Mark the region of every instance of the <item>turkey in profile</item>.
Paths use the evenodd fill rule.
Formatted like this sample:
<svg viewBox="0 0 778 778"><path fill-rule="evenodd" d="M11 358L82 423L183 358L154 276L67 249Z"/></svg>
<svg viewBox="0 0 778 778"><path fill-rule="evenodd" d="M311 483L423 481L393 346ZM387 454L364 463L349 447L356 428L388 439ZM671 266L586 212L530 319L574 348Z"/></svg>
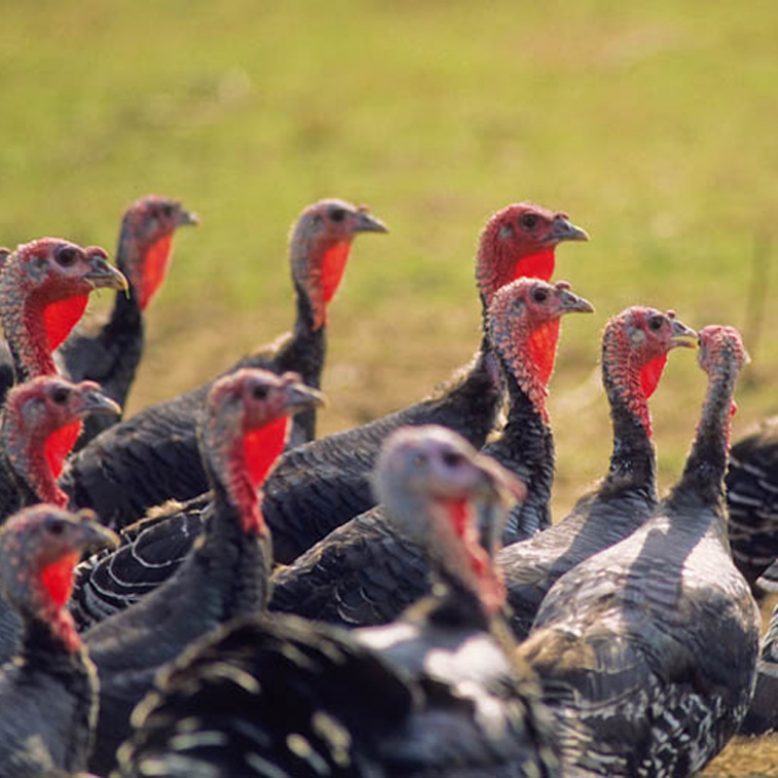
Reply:
<svg viewBox="0 0 778 778"><path fill-rule="evenodd" d="M133 417L105 431L79 452L64 475L62 486L75 505L93 508L109 526L122 527L143 516L147 510L171 498L185 500L196 497L209 489L208 481L199 456L196 435L197 420L214 381L210 381L168 401L146 407ZM309 206L302 212L290 235L289 257L296 300L296 317L293 333L282 336L274 344L236 362L225 374L244 368L263 368L279 374L288 371L298 372L306 385L319 388L325 358L328 306L340 284L354 237L365 232L386 233L387 228L366 210L341 200L326 199ZM313 439L315 432L315 410L309 407L295 423L291 436L292 445Z"/></svg>
<svg viewBox="0 0 778 778"><path fill-rule="evenodd" d="M84 312L91 291L101 288L127 290L127 280L121 272L109 265L104 250L94 246L85 248L58 238L42 238L19 246L13 253L0 249L0 317L14 369L2 370L4 384L0 388L0 403L15 380L20 383L40 375L57 375L53 353L69 334Z"/></svg>
<svg viewBox="0 0 778 778"><path fill-rule="evenodd" d="M116 258L116 265L129 281L129 289L117 292L110 315L96 331L78 329L64 341L57 354L64 367L64 373L73 381L91 380L98 382L109 397L124 408L141 359L144 343L144 312L165 280L171 256L174 233L181 226L199 224L197 216L183 208L178 200L148 194L131 204L123 215ZM86 420L78 444L79 449L100 432L115 423L117 419L95 416Z"/></svg>
<svg viewBox="0 0 778 778"><path fill-rule="evenodd" d="M609 403L613 430L613 445L608 474L594 490L580 498L568 516L526 541L510 545L498 552L498 560L505 573L510 609L510 623L516 638L522 640L527 636L542 601L555 581L582 561L629 536L649 518L656 506L656 462L648 400L657 387L670 351L679 346L693 346L696 333L680 321L671 310L666 313L643 306L632 306L610 320L605 327L602 342L602 377Z"/></svg>
<svg viewBox="0 0 778 778"><path fill-rule="evenodd" d="M294 617L269 615L236 621L195 646L158 679L157 688L133 713L134 734L120 751L120 773L124 778L162 774L170 777L201 774L213 777L274 775L315 776L556 776L557 764L548 718L538 704L537 686L525 666L512 662L497 615L504 599L500 576L477 539L476 515L481 505L490 504L490 516L504 520L507 494L522 495L520 483L448 429L422 426L397 430L386 443L377 467L378 498L426 549L439 583L432 594L390 625L349 633Z"/></svg>
<svg viewBox="0 0 778 778"><path fill-rule="evenodd" d="M69 594L73 568L80 554L87 548L116 542L114 533L100 525L89 512L72 514L50 505L41 505L26 509L9 519L0 530L0 587L6 600L16 610L23 627L21 647L17 655L0 666L0 773L6 778L36 778L56 772L84 770L89 753L97 711L97 681L96 674L65 607Z"/></svg>
<svg viewBox="0 0 778 778"><path fill-rule="evenodd" d="M640 776L688 776L700 770L721 750L743 720L750 702L758 649L759 614L746 582L733 563L727 539L724 485L735 383L747 356L738 332L732 327L708 326L699 331L699 364L708 375L708 387L696 435L681 478L650 519L631 536L578 565L556 582L542 603L531 634L518 651L540 675L545 700L555 714L565 768L575 775Z"/></svg>
<svg viewBox="0 0 778 778"><path fill-rule="evenodd" d="M212 485L212 497L204 517L204 534L172 577L135 605L104 620L83 635L100 677L100 708L95 749L90 768L105 775L113 765L116 749L129 732L129 716L133 708L150 688L155 673L162 665L178 656L192 641L235 616L261 611L265 606L268 593L267 579L272 565L270 534L263 518L261 488L270 468L285 446L292 414L321 403L321 394L301 383L297 374L287 373L280 376L265 370L245 368L219 379L210 390L200 430L202 457Z"/></svg>
<svg viewBox="0 0 778 778"><path fill-rule="evenodd" d="M527 484L527 498L511 510L512 533L533 531L547 517L554 463L553 440L545 403L548 382L553 370L562 316L574 312L593 312L592 304L572 292L566 281L553 285L538 279L522 278L503 287L493 296L488 312L489 339L500 361L511 398L507 423L500 436L483 450ZM429 592L429 563L423 547L404 533L381 504L334 530L291 564L274 574L270 608L345 626L380 625L398 617L402 610Z"/></svg>

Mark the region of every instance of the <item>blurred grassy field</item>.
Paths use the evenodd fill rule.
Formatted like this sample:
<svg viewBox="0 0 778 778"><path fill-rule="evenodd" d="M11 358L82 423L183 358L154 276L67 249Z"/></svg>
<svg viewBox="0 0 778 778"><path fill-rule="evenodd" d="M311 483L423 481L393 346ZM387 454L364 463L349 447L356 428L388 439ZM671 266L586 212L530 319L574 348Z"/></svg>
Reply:
<svg viewBox="0 0 778 778"><path fill-rule="evenodd" d="M778 155L778 4L771 2L544 2L270 2L181 0L144 4L127 0L17 3L1 0L0 243L13 244L45 233L114 248L119 214L130 200L147 191L178 195L203 218L201 229L179 235L172 272L149 317L149 347L131 409L188 388L289 326L291 310L285 243L288 226L306 202L331 194L366 203L393 228L389 237L366 236L357 242L344 287L332 308L329 361L324 383L332 402L322 422L324 432L365 420L422 396L470 356L477 344L478 312L472 262L476 236L490 212L513 200L529 199L566 211L593 236L590 244L561 247L557 272L597 305L597 315L567 320L550 402L559 455L556 508L559 513L606 467L609 445L608 411L596 377L599 333L607 317L633 302L673 308L694 327L719 321L743 326L754 360L740 393L736 433L778 407L777 271ZM662 484L672 483L683 461L705 386L691 353L674 354L653 405ZM732 770L708 774L769 774L767 765L749 773L751 745Z"/></svg>

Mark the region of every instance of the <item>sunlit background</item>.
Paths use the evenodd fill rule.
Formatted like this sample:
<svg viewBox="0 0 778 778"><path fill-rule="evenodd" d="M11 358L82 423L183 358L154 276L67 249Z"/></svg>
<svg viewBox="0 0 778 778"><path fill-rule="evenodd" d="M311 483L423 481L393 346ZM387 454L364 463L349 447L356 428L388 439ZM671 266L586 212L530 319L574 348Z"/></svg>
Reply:
<svg viewBox="0 0 778 778"><path fill-rule="evenodd" d="M693 327L720 321L742 327L755 360L740 391L736 432L778 408L778 313L775 263L778 205L778 4L771 2L408 2L208 2L197 0L158 2L7 2L1 2L0 243L11 245L48 233L115 249L120 214L129 202L148 191L177 196L203 219L199 230L179 232L169 280L149 312L148 348L130 410L191 387L290 326L293 314L285 248L289 226L304 205L325 195L365 202L392 227L390 236L360 236L330 318L329 360L323 386L331 398L323 432L358 423L421 398L473 354L478 342L479 308L473 280L474 247L479 230L492 210L524 198L567 212L592 235L591 243L561 246L557 273L597 305L597 315L566 320L550 406L558 445L557 514L606 469L610 432L597 372L599 333L607 317L633 302L673 308ZM677 477L694 427L705 382L690 352L673 354L653 406L662 485ZM111 301L106 294L92 309L94 317Z"/></svg>

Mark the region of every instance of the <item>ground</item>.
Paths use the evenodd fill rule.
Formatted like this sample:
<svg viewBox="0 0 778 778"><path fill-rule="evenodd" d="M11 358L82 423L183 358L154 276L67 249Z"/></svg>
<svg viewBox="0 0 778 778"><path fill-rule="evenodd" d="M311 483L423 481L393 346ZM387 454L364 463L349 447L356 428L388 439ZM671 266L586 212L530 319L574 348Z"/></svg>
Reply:
<svg viewBox="0 0 778 778"><path fill-rule="evenodd" d="M557 272L597 306L597 314L566 321L550 403L559 456L555 508L559 516L606 467L609 444L608 416L597 373L599 334L607 318L633 302L674 308L687 324L730 323L741 327L754 360L741 385L735 435L777 408L778 351L775 267L778 157L778 54L778 5L768 0L736 3L593 0L523 4L512 2L283 2L175 0L157 4L41 1L4 5L0 39L0 203L0 243L13 244L48 233L114 248L119 214L129 201L148 191L179 196L202 216L202 227L179 235L169 281L149 312L149 348L129 411L189 387L289 326L292 314L284 245L289 225L306 202L331 194L366 203L393 229L390 235L359 238L342 292L331 308L329 362L323 385L332 401L321 422L324 433L362 421L421 397L471 355L477 344L479 314L473 279L473 253L478 232L490 212L513 200L530 199L564 211L591 232L592 242L561 247ZM693 431L705 382L691 352L674 353L652 405L662 485L676 479ZM776 742L731 747L710 775L765 775L778 761Z"/></svg>

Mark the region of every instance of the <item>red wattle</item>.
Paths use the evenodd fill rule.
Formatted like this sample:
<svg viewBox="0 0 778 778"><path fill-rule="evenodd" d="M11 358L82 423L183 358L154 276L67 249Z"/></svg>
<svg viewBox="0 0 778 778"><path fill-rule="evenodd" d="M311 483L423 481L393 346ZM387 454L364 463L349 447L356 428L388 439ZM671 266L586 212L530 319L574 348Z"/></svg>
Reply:
<svg viewBox="0 0 778 778"><path fill-rule="evenodd" d="M289 416L282 416L257 429L247 431L243 437L243 451L245 463L252 486L256 489L263 483L269 471L282 452L286 443L289 420Z"/></svg>
<svg viewBox="0 0 778 778"><path fill-rule="evenodd" d="M43 322L48 348L52 352L66 339L83 314L88 301L88 295L77 295L49 303L43 308Z"/></svg>
<svg viewBox="0 0 778 778"><path fill-rule="evenodd" d="M48 593L52 603L58 608L64 607L70 597L73 585L73 570L79 559L79 553L73 553L65 556L57 561L43 567L39 574L41 582Z"/></svg>
<svg viewBox="0 0 778 778"><path fill-rule="evenodd" d="M507 283L522 277L538 278L542 280L549 281L554 273L555 265L555 252L553 246L539 252L521 257L516 260L512 269L512 276L504 282Z"/></svg>
<svg viewBox="0 0 778 778"><path fill-rule="evenodd" d="M325 250L322 265L321 279L323 296L325 303L330 303L336 292L342 279L350 252L351 242L344 239Z"/></svg>
<svg viewBox="0 0 778 778"><path fill-rule="evenodd" d="M173 234L171 233L164 236L152 244L145 252L142 262L142 270L141 287L139 291L139 307L144 310L158 290L166 276L171 254L171 249Z"/></svg>
<svg viewBox="0 0 778 778"><path fill-rule="evenodd" d="M640 371L640 379L642 392L646 398L649 398L654 392L661 378L667 359L667 352L645 363Z"/></svg>
<svg viewBox="0 0 778 778"><path fill-rule="evenodd" d="M527 364L535 366L536 373L543 386L547 386L553 371L556 357L560 328L560 319L556 318L534 328L527 341Z"/></svg>
<svg viewBox="0 0 778 778"><path fill-rule="evenodd" d="M55 481L60 476L66 458L71 451L82 430L82 422L78 420L51 432L44 443L44 457Z"/></svg>

